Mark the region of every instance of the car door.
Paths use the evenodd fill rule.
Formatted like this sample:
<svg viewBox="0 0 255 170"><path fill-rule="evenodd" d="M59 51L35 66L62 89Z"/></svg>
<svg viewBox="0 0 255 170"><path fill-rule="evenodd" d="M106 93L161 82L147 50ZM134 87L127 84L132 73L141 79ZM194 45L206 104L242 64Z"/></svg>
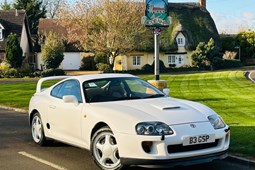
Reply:
<svg viewBox="0 0 255 170"><path fill-rule="evenodd" d="M58 139L67 142L78 145L81 141L81 125L82 117L83 103L81 94L81 90L79 82L75 80L68 80L54 87L51 92L51 100L49 103L48 107L49 111L48 114L50 129L51 134ZM67 103L63 101L63 96L67 96L65 95L73 95L77 98L78 102L78 104L72 103Z"/></svg>

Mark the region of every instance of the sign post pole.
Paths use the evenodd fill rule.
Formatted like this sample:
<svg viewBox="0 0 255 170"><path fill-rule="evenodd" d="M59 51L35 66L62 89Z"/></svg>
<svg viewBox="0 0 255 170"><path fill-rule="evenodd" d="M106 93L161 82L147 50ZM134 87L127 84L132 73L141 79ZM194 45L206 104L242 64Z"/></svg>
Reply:
<svg viewBox="0 0 255 170"><path fill-rule="evenodd" d="M160 80L160 70L159 66L160 68L159 59L159 41L160 29L158 28L154 28L154 50L155 66L154 66L155 68L154 72L155 76L155 80Z"/></svg>
<svg viewBox="0 0 255 170"><path fill-rule="evenodd" d="M142 23L147 27L149 27L153 29L154 37L154 48L155 54L154 52L155 63L155 71L154 69L155 76L155 80L159 80L160 79L159 72L160 69L158 68L160 67L159 62L159 38L160 32L162 27L168 27L171 23L171 18L169 17L169 13L168 0L146 0L146 4L145 15L146 16L142 17Z"/></svg>

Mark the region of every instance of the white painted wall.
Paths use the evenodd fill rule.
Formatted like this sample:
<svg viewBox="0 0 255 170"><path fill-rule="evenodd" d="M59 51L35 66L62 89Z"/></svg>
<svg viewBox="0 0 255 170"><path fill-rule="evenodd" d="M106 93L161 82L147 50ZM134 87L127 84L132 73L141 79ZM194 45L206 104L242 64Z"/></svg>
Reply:
<svg viewBox="0 0 255 170"><path fill-rule="evenodd" d="M59 68L65 70L79 70L79 69L81 65L81 56L79 52L64 52L64 59L61 64ZM42 57L42 53L41 52L37 54L37 64L36 68L40 70L41 70L41 65L43 65Z"/></svg>
<svg viewBox="0 0 255 170"><path fill-rule="evenodd" d="M79 52L65 52L64 55L64 59L61 64L60 67L61 69L66 70L79 70L79 69L81 65L81 57Z"/></svg>
<svg viewBox="0 0 255 170"><path fill-rule="evenodd" d="M21 37L20 42L20 47L22 48L23 54L21 55L28 57L30 55L29 42L28 38L28 34L25 27L25 24L23 24L22 29Z"/></svg>

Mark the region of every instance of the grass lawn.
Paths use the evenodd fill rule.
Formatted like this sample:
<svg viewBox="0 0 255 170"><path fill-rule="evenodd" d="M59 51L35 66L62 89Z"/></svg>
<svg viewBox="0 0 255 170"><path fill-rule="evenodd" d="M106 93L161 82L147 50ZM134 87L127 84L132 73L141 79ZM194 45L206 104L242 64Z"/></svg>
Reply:
<svg viewBox="0 0 255 170"><path fill-rule="evenodd" d="M255 84L247 80L244 76L242 71L225 71L221 72L199 73L196 74L168 75L161 75L161 80L167 80L170 91L170 96L180 98L196 101L205 104L213 109L223 117L226 123L231 126L231 141L230 152L240 155L244 155L247 157L251 157L255 159L255 116ZM35 91L36 86L36 82L18 82L5 84L1 84L2 80L0 78L0 105L10 106L24 109L28 109L29 100ZM141 78L148 80L155 77L152 75L142 75Z"/></svg>

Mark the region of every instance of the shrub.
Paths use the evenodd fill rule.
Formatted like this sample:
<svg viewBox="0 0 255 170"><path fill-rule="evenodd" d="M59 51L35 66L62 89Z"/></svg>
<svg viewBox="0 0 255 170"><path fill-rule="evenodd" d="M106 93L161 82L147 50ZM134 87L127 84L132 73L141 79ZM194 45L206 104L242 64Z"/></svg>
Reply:
<svg viewBox="0 0 255 170"><path fill-rule="evenodd" d="M95 55L94 60L95 63L107 63L107 55L103 53L99 53Z"/></svg>
<svg viewBox="0 0 255 170"><path fill-rule="evenodd" d="M0 77L4 78L15 77L17 74L17 70L13 68L11 68L11 65L5 61L4 60L1 64L0 62Z"/></svg>
<svg viewBox="0 0 255 170"><path fill-rule="evenodd" d="M55 34L51 32L47 35L45 42L42 46L42 59L46 67L46 69L55 69L59 67L64 58L64 44L62 39L60 38Z"/></svg>
<svg viewBox="0 0 255 170"><path fill-rule="evenodd" d="M160 73L163 73L167 71L167 70L165 66L163 61L161 60L159 60L159 69ZM155 67L155 66L154 62L155 64L155 62L154 60L151 66L153 67L153 71Z"/></svg>
<svg viewBox="0 0 255 170"><path fill-rule="evenodd" d="M23 62L21 68L19 68L17 69L18 73L24 76L28 76L32 71L32 70L31 66L27 63Z"/></svg>
<svg viewBox="0 0 255 170"><path fill-rule="evenodd" d="M65 75L65 72L61 69L47 69L43 71L42 70L41 75L43 77L56 76Z"/></svg>
<svg viewBox="0 0 255 170"><path fill-rule="evenodd" d="M153 73L154 69L153 71L153 66L148 64L144 65L141 69L142 72L149 73Z"/></svg>
<svg viewBox="0 0 255 170"><path fill-rule="evenodd" d="M98 63L97 65L96 63L96 66L99 72L100 71L104 71L102 72L107 73L112 72L112 70L109 64L102 63Z"/></svg>
<svg viewBox="0 0 255 170"><path fill-rule="evenodd" d="M239 61L235 60L229 60L218 58L216 58L213 60L215 69L221 69L230 68L241 67L242 65L243 64Z"/></svg>
<svg viewBox="0 0 255 170"><path fill-rule="evenodd" d="M97 69L95 67L94 56L87 56L82 58L82 61L81 65L80 70L87 70L92 71Z"/></svg>

